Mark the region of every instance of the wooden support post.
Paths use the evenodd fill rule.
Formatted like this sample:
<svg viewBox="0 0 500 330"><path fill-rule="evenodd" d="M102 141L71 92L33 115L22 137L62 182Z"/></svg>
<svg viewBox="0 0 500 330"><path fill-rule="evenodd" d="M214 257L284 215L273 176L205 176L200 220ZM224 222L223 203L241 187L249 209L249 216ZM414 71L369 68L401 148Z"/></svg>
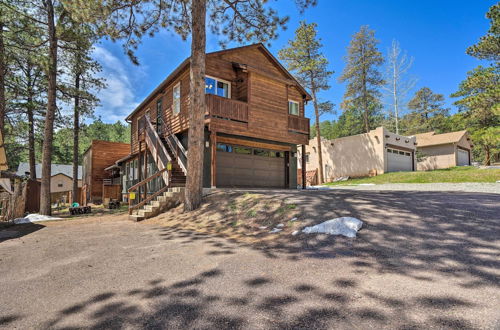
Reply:
<svg viewBox="0 0 500 330"><path fill-rule="evenodd" d="M306 176L306 150L305 145L301 145L301 159L302 165L301 163L302 177L302 189L306 189L306 183L307 185Z"/></svg>
<svg viewBox="0 0 500 330"><path fill-rule="evenodd" d="M145 180L148 176L147 169L147 160L148 156L147 149L145 149L144 154L144 178ZM148 188L147 189L148 184L145 184L144 192L145 196L145 198L147 198Z"/></svg>
<svg viewBox="0 0 500 330"><path fill-rule="evenodd" d="M216 131L212 131L210 135L210 139L211 157L211 187L214 188L216 187L216 154L217 156L216 148L217 140L216 135Z"/></svg>

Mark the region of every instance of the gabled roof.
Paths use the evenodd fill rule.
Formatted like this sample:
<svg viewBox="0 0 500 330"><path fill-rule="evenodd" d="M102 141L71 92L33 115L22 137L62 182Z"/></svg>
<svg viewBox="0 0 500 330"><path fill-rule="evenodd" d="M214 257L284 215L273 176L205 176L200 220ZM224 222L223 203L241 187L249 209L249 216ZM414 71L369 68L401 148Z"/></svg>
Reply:
<svg viewBox="0 0 500 330"><path fill-rule="evenodd" d="M263 51L269 58L279 69L289 79L294 81L301 92L305 95L308 100L311 100L312 98L309 93L305 90L297 80L276 58L261 42L254 44L243 46L211 52L206 54L207 57L210 56L223 54L243 49L257 48ZM124 119L127 121L131 118L133 114L149 103L154 96L164 88L181 72L189 66L190 62L190 57L188 57L164 80Z"/></svg>
<svg viewBox="0 0 500 330"><path fill-rule="evenodd" d="M51 176L54 176L58 174L62 174L71 178L73 174L73 165L55 164L51 164ZM29 167L29 163L20 163L17 170L16 174L20 176L26 175L30 171ZM42 169L41 164L35 164L36 174L36 178L41 180ZM82 166L78 166L78 179L81 180L82 178Z"/></svg>
<svg viewBox="0 0 500 330"><path fill-rule="evenodd" d="M463 131L458 131L454 132L439 134L435 134L435 132L428 132L415 135L417 142L417 147L421 147L428 146L445 144L454 143L458 143L467 132L466 130L461 130Z"/></svg>

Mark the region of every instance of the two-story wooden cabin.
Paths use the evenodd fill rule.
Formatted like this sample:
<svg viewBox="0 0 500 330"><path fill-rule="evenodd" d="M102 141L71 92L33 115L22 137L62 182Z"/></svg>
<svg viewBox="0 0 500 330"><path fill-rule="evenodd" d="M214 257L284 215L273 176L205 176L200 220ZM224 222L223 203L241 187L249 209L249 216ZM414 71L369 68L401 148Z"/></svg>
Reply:
<svg viewBox="0 0 500 330"><path fill-rule="evenodd" d="M206 97L204 179L204 187L264 187L297 188L297 145L307 145L309 138L309 119L304 117L304 103L311 99L310 95L261 43L247 46L209 53L206 57ZM131 154L125 161L126 187L147 181L149 193L167 185L172 186L184 186L187 170L189 117L190 61L186 58L126 119L132 127ZM158 173L165 170L169 161L172 165L169 177Z"/></svg>

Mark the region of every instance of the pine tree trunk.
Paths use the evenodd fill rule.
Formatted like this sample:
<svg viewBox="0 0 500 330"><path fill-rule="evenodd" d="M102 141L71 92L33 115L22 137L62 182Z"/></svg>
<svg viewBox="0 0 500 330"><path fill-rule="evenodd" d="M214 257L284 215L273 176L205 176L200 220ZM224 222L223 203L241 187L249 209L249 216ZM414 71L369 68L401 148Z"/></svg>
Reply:
<svg viewBox="0 0 500 330"><path fill-rule="evenodd" d="M192 37L190 67L190 101L189 118L187 176L186 181L184 209L188 211L196 209L201 205L202 195L203 173L204 147L204 124L205 102L205 68L206 46L206 0L192 1L191 10Z"/></svg>
<svg viewBox="0 0 500 330"><path fill-rule="evenodd" d="M363 87L363 114L365 130L365 133L368 133L370 129L369 122L369 113L367 97L366 74L364 70L363 71L362 83Z"/></svg>
<svg viewBox="0 0 500 330"><path fill-rule="evenodd" d="M361 48L361 52L362 64L363 67L361 75L363 76L361 77L362 83L362 90L363 114L365 130L365 133L368 133L370 129L369 124L369 111L368 107L367 76L368 74L367 63L364 46L362 44Z"/></svg>
<svg viewBox="0 0 500 330"><path fill-rule="evenodd" d="M484 164L484 165L489 166L491 165L491 159L490 150L489 146L484 146L485 155Z"/></svg>
<svg viewBox="0 0 500 330"><path fill-rule="evenodd" d="M0 8L0 133L3 137L6 111L5 87L5 73L6 75L5 51L3 33L4 26L3 17L3 12ZM5 141L5 136L4 139Z"/></svg>
<svg viewBox="0 0 500 330"><path fill-rule="evenodd" d="M320 120L319 122L320 117L318 105L315 91L312 91L314 109L315 111L315 121L316 133L318 157L318 184L320 184L324 183L323 163L322 154L321 136L320 127Z"/></svg>
<svg viewBox="0 0 500 330"><path fill-rule="evenodd" d="M56 33L54 8L52 0L45 0L44 4L47 14L49 49L49 60L47 76L48 81L47 100L47 110L45 120L43 148L42 149L42 174L40 200L40 214L47 215L51 215L51 199L50 192L51 170L51 164L53 137L53 130L56 107L56 99L57 57L58 42Z"/></svg>
<svg viewBox="0 0 500 330"><path fill-rule="evenodd" d="M28 124L28 151L29 165L30 179L36 180L36 170L35 147L35 143L34 112L32 104L31 88L28 92L28 104L27 108Z"/></svg>
<svg viewBox="0 0 500 330"><path fill-rule="evenodd" d="M80 78L80 74L76 72L75 81L75 86L76 94L74 100L74 111L73 134L73 170L72 193L72 203L77 202L78 198L78 176L79 154L79 117L80 113L79 108L80 96L79 98Z"/></svg>

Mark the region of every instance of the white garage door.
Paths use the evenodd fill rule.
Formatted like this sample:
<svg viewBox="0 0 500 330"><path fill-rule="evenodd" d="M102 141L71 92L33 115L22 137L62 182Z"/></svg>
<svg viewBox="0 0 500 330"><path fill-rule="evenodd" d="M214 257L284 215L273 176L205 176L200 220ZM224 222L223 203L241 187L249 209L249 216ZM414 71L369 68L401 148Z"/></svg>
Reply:
<svg viewBox="0 0 500 330"><path fill-rule="evenodd" d="M387 172L408 171L413 171L413 158L411 152L390 148L386 148L387 160L388 163L387 168Z"/></svg>
<svg viewBox="0 0 500 330"><path fill-rule="evenodd" d="M457 165L460 166L466 166L470 165L469 162L469 151L460 149L456 149L458 150L458 161Z"/></svg>

